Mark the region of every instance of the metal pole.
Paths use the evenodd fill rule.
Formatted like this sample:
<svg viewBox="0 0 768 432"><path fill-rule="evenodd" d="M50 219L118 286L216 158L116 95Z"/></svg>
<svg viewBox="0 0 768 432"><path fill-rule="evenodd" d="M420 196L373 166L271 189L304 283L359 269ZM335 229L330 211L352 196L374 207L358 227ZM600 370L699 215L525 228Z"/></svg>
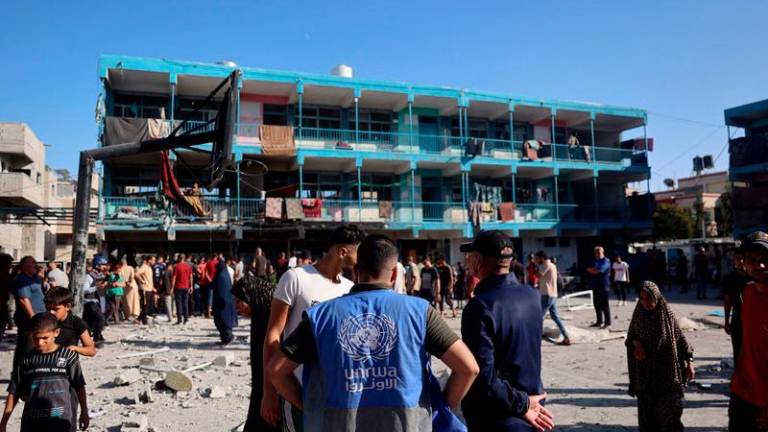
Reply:
<svg viewBox="0 0 768 432"><path fill-rule="evenodd" d="M412 153L413 151L413 118L412 101L409 100L408 103L409 128L409 146Z"/></svg>
<svg viewBox="0 0 768 432"><path fill-rule="evenodd" d="M597 193L597 177L596 177L593 172L593 191L594 201L593 199L594 212L595 220L599 220L599 214L597 198L598 194Z"/></svg>
<svg viewBox="0 0 768 432"><path fill-rule="evenodd" d="M361 173L361 166L358 165L357 168L358 190L358 217L359 221L362 221L362 194Z"/></svg>
<svg viewBox="0 0 768 432"><path fill-rule="evenodd" d="M596 147L595 138L594 123L594 119L590 117L590 129L592 148L592 159L595 164L597 161Z"/></svg>
<svg viewBox="0 0 768 432"><path fill-rule="evenodd" d="M652 217L651 213L652 205L650 193L650 179L651 173L650 175L650 171L646 180L647 192L648 216ZM648 147L647 128L645 120L643 126L643 132L646 162L647 163L649 162L648 151Z"/></svg>
<svg viewBox="0 0 768 432"><path fill-rule="evenodd" d="M236 189L237 197L236 207L237 215L238 220L242 220L241 207L241 182L240 160L237 163L237 185Z"/></svg>
<svg viewBox="0 0 768 432"><path fill-rule="evenodd" d="M416 205L415 198L416 189L415 184L415 170L412 166L411 171L411 203L412 207L411 218L411 222L415 222L415 209Z"/></svg>
<svg viewBox="0 0 768 432"><path fill-rule="evenodd" d="M514 111L510 110L509 113L509 119L510 141L510 148L513 153L514 153Z"/></svg>
<svg viewBox="0 0 768 432"><path fill-rule="evenodd" d="M304 197L303 194L303 163L298 165L299 171L299 197L300 199Z"/></svg>
<svg viewBox="0 0 768 432"><path fill-rule="evenodd" d="M555 132L555 114L553 111L551 114L551 140L553 149L552 154L553 160L556 160L557 149L556 145Z"/></svg>
<svg viewBox="0 0 768 432"><path fill-rule="evenodd" d="M359 99L358 97L354 97L355 109L355 143L359 145Z"/></svg>
<svg viewBox="0 0 768 432"><path fill-rule="evenodd" d="M516 175L513 171L512 176L512 200L515 204L516 202Z"/></svg>
<svg viewBox="0 0 768 432"><path fill-rule="evenodd" d="M557 173L554 177L554 193L555 209L556 219L559 220L560 216L559 212L558 181L558 177Z"/></svg>
<svg viewBox="0 0 768 432"><path fill-rule="evenodd" d="M94 161L86 151L80 153L77 188L73 222L73 242L71 258L71 274L69 287L74 299L73 312L77 315L82 315L83 305L83 286L86 279L86 270L85 266L86 260L88 241L91 181L94 165Z"/></svg>
<svg viewBox="0 0 768 432"><path fill-rule="evenodd" d="M303 118L303 92L299 92L298 95L298 132L299 140L303 139L302 138Z"/></svg>

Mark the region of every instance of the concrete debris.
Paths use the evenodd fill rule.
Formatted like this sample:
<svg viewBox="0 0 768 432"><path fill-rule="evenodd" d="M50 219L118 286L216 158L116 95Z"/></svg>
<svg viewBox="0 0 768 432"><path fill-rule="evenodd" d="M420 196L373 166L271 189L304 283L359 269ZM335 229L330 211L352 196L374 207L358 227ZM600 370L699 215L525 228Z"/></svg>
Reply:
<svg viewBox="0 0 768 432"><path fill-rule="evenodd" d="M694 321L686 317L682 317L677 320L681 330L686 331L692 331L701 330L702 326L701 324Z"/></svg>
<svg viewBox="0 0 768 432"><path fill-rule="evenodd" d="M231 430L231 432L244 432L245 421Z"/></svg>
<svg viewBox="0 0 768 432"><path fill-rule="evenodd" d="M158 322L165 323L169 322L170 320L168 316L164 314L159 314L161 315L156 315L154 318L154 320Z"/></svg>
<svg viewBox="0 0 768 432"><path fill-rule="evenodd" d="M200 392L202 397L213 399L218 399L226 397L226 393L222 387L216 386L211 386L213 387L208 387L204 389Z"/></svg>
<svg viewBox="0 0 768 432"><path fill-rule="evenodd" d="M142 376L139 369L128 369L118 375L112 382L117 386L124 386L132 384L141 380Z"/></svg>
<svg viewBox="0 0 768 432"><path fill-rule="evenodd" d="M148 356L156 354L170 351L170 347L164 347L159 349L148 351L131 353L122 355L115 357L118 359L124 359L134 357Z"/></svg>
<svg viewBox="0 0 768 432"><path fill-rule="evenodd" d="M155 361L153 357L144 357L146 358L141 358L139 361L139 365L142 366L155 366Z"/></svg>
<svg viewBox="0 0 768 432"><path fill-rule="evenodd" d="M123 432L148 432L148 420L146 415L137 415L129 417L126 421L125 420L122 424L120 431Z"/></svg>
<svg viewBox="0 0 768 432"><path fill-rule="evenodd" d="M213 364L218 367L227 367L235 361L234 354L232 353L228 353L220 356L218 356L214 359Z"/></svg>
<svg viewBox="0 0 768 432"><path fill-rule="evenodd" d="M138 393L137 398L137 402L140 403L146 404L147 403L152 403L154 400L153 393L150 385L145 385L144 389Z"/></svg>
<svg viewBox="0 0 768 432"><path fill-rule="evenodd" d="M610 337L608 330L588 330L574 326L567 326L567 330L572 343L578 343L582 344L593 343L598 343L605 338ZM553 339L557 339L561 337L559 329L552 323L547 322L544 326L543 335Z"/></svg>
<svg viewBox="0 0 768 432"><path fill-rule="evenodd" d="M171 371L166 374L164 381L165 386L177 392L189 392L193 389L193 384L191 378L185 373L181 371Z"/></svg>

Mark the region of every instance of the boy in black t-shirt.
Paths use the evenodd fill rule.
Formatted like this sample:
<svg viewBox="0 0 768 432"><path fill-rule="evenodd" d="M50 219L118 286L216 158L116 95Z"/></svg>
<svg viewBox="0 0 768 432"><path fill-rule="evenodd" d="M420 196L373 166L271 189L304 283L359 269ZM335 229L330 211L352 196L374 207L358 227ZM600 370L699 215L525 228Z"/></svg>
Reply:
<svg viewBox="0 0 768 432"><path fill-rule="evenodd" d="M81 355L92 357L96 354L97 350L94 342L90 334L88 324L82 319L72 314L71 309L73 301L72 295L69 289L65 288L55 288L50 290L46 293L45 300L46 309L50 313L57 319L59 327L59 334L56 339L56 343L69 349ZM83 346L78 346L80 342Z"/></svg>
<svg viewBox="0 0 768 432"><path fill-rule="evenodd" d="M57 344L56 339L59 335L58 322L54 316L48 313L39 313L32 318L28 330L34 344L34 351L27 354L16 367L0 425L0 432L6 431L8 421L19 399L25 400L20 429L21 432L74 432L79 424L80 430L85 430L89 425L89 420L84 378L81 371L77 353ZM72 392L76 393L81 412L78 422L69 397Z"/></svg>

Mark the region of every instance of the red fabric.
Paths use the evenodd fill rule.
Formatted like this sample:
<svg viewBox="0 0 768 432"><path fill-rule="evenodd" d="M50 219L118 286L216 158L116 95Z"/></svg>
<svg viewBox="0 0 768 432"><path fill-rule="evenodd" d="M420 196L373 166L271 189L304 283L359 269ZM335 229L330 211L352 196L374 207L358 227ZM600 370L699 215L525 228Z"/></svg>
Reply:
<svg viewBox="0 0 768 432"><path fill-rule="evenodd" d="M768 407L768 354L768 303L768 289L760 294L755 283L747 283L743 295L742 324L742 340L740 356L732 381L731 391L748 402L759 407Z"/></svg>
<svg viewBox="0 0 768 432"><path fill-rule="evenodd" d="M192 274L192 266L185 262L174 265L173 273L176 283L173 289L179 290L192 288L190 282Z"/></svg>
<svg viewBox="0 0 768 432"><path fill-rule="evenodd" d="M183 194L174 173L172 165L169 157L168 150L161 152L161 177L163 188L163 192L165 196L172 200L180 202L186 202L183 198Z"/></svg>
<svg viewBox="0 0 768 432"><path fill-rule="evenodd" d="M530 262L527 267L528 286L529 285L535 288L538 283L539 278L538 273L538 266L532 262Z"/></svg>
<svg viewBox="0 0 768 432"><path fill-rule="evenodd" d="M322 213L322 199L302 199L302 204L304 216L307 218L320 218Z"/></svg>

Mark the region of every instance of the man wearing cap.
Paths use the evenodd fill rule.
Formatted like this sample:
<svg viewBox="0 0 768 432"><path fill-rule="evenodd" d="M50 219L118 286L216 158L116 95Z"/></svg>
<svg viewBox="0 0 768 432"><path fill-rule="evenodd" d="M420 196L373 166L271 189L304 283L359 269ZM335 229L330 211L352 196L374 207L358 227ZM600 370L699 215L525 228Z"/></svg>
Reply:
<svg viewBox="0 0 768 432"><path fill-rule="evenodd" d="M474 355L480 368L480 373L462 403L463 412L470 432L477 431L544 431L554 428L552 416L540 403L545 397L541 376L542 309L539 293L529 286L521 284L510 270L513 253L513 245L511 239L501 231L480 231L472 243L461 245L461 251L472 254L476 260L480 282L475 289L473 298L468 302L462 317L462 338Z"/></svg>
<svg viewBox="0 0 768 432"><path fill-rule="evenodd" d="M768 233L756 232L749 236L744 245L745 258L744 262L746 271L751 281L745 285L742 295L743 303L741 313L742 342L731 385L731 398L729 408L729 431L747 432L768 430L768 365L768 304Z"/></svg>

